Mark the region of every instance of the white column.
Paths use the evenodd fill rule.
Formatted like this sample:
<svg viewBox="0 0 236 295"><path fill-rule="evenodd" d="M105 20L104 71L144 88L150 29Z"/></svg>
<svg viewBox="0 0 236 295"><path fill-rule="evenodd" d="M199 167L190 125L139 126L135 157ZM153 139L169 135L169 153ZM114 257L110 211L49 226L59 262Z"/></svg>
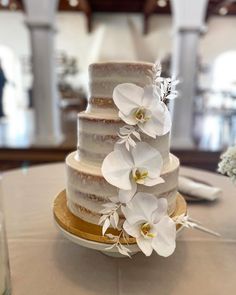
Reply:
<svg viewBox="0 0 236 295"><path fill-rule="evenodd" d="M60 120L59 97L57 88L55 66L54 33L55 35L55 13L57 8L58 0L42 0L38 1L32 0L24 0L26 11L26 23L29 29L31 42L32 54L33 86L33 99L35 114L35 135L34 144L46 146L60 144L63 138L61 131Z"/></svg>
<svg viewBox="0 0 236 295"><path fill-rule="evenodd" d="M173 24L174 40L172 56L172 71L173 75L177 75L181 82L178 88L180 95L170 107L171 109L173 119L172 134L172 147L176 148L187 149L194 146L192 137L193 131L193 114L194 100L196 92L197 80L197 66L198 46L200 34L203 30L206 10L208 0L171 0L173 19Z"/></svg>

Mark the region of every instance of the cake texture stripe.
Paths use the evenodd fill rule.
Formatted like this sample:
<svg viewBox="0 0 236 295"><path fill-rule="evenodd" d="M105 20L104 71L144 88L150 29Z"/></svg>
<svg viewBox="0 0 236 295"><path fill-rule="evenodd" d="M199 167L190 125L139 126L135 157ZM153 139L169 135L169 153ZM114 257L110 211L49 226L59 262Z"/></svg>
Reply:
<svg viewBox="0 0 236 295"><path fill-rule="evenodd" d="M85 193L78 191L72 189L74 188L70 188L68 192L69 197L68 198L69 200L80 207L92 212L98 216L99 218L101 217L101 213L99 212L103 209L102 205L106 203L109 199L108 197L92 195L92 194ZM175 203L175 195L177 191L177 188L173 188L175 189L166 192L160 195L160 198L165 198L167 199L169 204L170 204L169 208L169 212L170 216L174 211ZM80 219L84 219L84 216L79 215ZM120 212L119 216L123 216L121 212Z"/></svg>
<svg viewBox="0 0 236 295"><path fill-rule="evenodd" d="M85 205L84 203L81 196L79 192L80 197L78 198L73 198L69 200L69 207L72 213L77 216L81 218L81 219L91 223L98 224L101 215L102 214L98 212L103 208L100 201L98 202L95 198L96 202L96 207L94 207L94 200L89 201L89 199L84 199L86 203ZM176 200L175 196L176 196L177 189L175 189L175 190L167 192L161 196L160 197L165 198L168 200L169 206L168 214L171 215L174 213L175 209L175 204ZM125 219L122 213L119 214L121 219ZM75 199L80 200L79 203L73 200ZM70 192L70 196L74 195Z"/></svg>
<svg viewBox="0 0 236 295"><path fill-rule="evenodd" d="M96 97L92 97L89 99L89 103L92 105L93 105L105 108L115 108L115 105L112 98L108 99L109 98L100 98Z"/></svg>
<svg viewBox="0 0 236 295"><path fill-rule="evenodd" d="M86 178L92 181L102 181L108 185L111 186L104 178L101 171L101 167L93 166L95 165L90 165L84 162L77 159L77 152L73 152L67 156L66 161L66 165L67 169L69 169L68 173L70 173L70 168L79 177ZM179 162L178 158L171 154L170 155L170 160L167 166L162 170L161 174L163 178L166 178L170 176L178 176ZM159 186L168 185L165 183L163 183Z"/></svg>
<svg viewBox="0 0 236 295"><path fill-rule="evenodd" d="M95 122L99 122L105 124L115 123L120 124L122 125L122 120L118 117L114 115L115 116L110 115L104 116L105 114L104 115L100 113L96 114L91 114L83 112L78 115L78 116L81 120L85 120Z"/></svg>
<svg viewBox="0 0 236 295"><path fill-rule="evenodd" d="M97 212L93 212L99 214L99 210L101 210L101 205L102 201L105 202L109 201L109 197L113 197L118 195L118 189L107 182L104 178L99 167L88 165L80 161L76 160L76 153L74 152L67 156L66 162L67 180L67 190L68 202L72 201L76 204L84 205L86 209L90 209L86 207L90 203L89 200L93 199L100 204L97 208ZM169 167L164 170L161 175L165 182L156 186L148 187L139 186L139 190L144 192L151 193L155 195L160 198L167 198L169 205L169 213L173 212L175 208L175 202L177 190L179 163L178 159L171 154L170 159ZM87 220L85 216L77 215L82 219ZM83 199L85 199L88 198L87 204Z"/></svg>
<svg viewBox="0 0 236 295"><path fill-rule="evenodd" d="M113 149L115 144L119 138L118 133L119 130L123 125L122 121L117 117L113 116L108 117L100 114L95 116L93 116L83 113L78 116L78 158L81 160L91 164L93 161L96 166L101 165L106 155L110 153ZM154 139L144 134L141 135L141 140L146 142L158 150L161 154L164 162L164 166L168 165L169 159L169 133L167 133Z"/></svg>

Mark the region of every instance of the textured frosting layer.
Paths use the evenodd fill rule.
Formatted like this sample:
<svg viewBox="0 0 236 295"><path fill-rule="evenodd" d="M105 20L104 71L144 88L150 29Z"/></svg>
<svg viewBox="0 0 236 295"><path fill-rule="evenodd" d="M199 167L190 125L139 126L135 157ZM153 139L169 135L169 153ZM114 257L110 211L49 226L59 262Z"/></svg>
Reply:
<svg viewBox="0 0 236 295"><path fill-rule="evenodd" d="M120 128L126 124L120 120L117 115L109 115L95 114L97 115L91 114L81 113L78 117L78 157L81 161L85 162L90 165L101 166L104 159L114 148L115 143L119 138L117 134ZM141 139L151 145L161 153L164 164L164 168L169 162L169 132L165 135L154 139L145 135L146 134L141 134Z"/></svg>
<svg viewBox="0 0 236 295"><path fill-rule="evenodd" d="M116 196L118 191L117 188L106 182L101 173L101 169L100 168L86 163L82 161L77 160L77 153L73 151L66 159L67 190L67 200L70 211L77 216L88 222L97 224L100 217L99 211L102 209L102 204L107 202L109 197ZM175 208L177 189L178 178L179 160L174 156L170 154L170 160L168 165L162 171L161 175L165 181L165 183L150 187L138 185L138 191L142 191L154 194L158 198L165 197L168 202L169 213L171 214Z"/></svg>
<svg viewBox="0 0 236 295"><path fill-rule="evenodd" d="M153 64L149 63L111 62L113 63L94 63L89 66L89 87L90 91L89 96L89 101L87 111L96 112L108 113L115 112L116 108L113 102L112 98L113 90L118 84L125 83L133 83L143 87L151 82L148 79L148 70L151 70Z"/></svg>

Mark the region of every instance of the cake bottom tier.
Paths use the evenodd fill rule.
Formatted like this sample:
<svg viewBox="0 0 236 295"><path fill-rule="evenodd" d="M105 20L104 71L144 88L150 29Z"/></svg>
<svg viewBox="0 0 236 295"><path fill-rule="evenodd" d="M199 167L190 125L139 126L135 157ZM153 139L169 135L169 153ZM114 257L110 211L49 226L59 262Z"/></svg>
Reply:
<svg viewBox="0 0 236 295"><path fill-rule="evenodd" d="M86 164L76 158L77 153L73 152L66 157L66 183L67 205L70 211L76 216L77 216L83 220L91 223L98 224L99 219L101 216L99 211L103 209L103 204L109 202L109 198L118 194L118 189L107 182L104 178L99 167ZM178 181L179 161L174 155L170 154L170 164L162 171L161 176L166 182L150 187L138 185L138 191L149 193L154 195L158 198L166 198L168 203L168 213L171 214L175 211Z"/></svg>

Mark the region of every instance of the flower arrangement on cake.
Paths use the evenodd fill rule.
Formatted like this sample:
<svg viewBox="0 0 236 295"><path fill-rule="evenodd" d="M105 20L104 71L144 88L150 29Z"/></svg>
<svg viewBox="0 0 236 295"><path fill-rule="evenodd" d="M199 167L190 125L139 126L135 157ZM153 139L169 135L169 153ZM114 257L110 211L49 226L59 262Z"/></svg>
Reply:
<svg viewBox="0 0 236 295"><path fill-rule="evenodd" d="M164 182L161 173L163 165L163 160L159 151L154 148L142 139L142 133L153 138L167 134L171 128L171 115L165 103L166 100L176 98L177 94L175 87L179 81L161 77L161 66L157 62L149 73L150 85L143 87L130 83L119 84L114 88L113 95L114 102L119 111L119 116L126 125L122 126L119 131L118 135L120 139L116 143L112 152L107 155L102 164L102 173L106 181L119 189L117 197L110 198L110 202L103 205L104 209L99 212L103 214L98 223L103 225L102 230L103 236L111 224L113 228L120 230L120 235L116 236L109 234L106 235L115 243L108 248L108 250L116 246L120 253L129 256L129 249L119 242L120 237L126 238L127 235L135 238L138 246L146 256L150 256L154 249L159 255L167 257L175 251L176 229L176 224L184 224L184 215L174 219L169 217L167 200L164 198L157 199L154 195L139 191L138 186L154 186ZM119 210L123 213L124 218L120 219ZM187 221L185 225L189 226Z"/></svg>

